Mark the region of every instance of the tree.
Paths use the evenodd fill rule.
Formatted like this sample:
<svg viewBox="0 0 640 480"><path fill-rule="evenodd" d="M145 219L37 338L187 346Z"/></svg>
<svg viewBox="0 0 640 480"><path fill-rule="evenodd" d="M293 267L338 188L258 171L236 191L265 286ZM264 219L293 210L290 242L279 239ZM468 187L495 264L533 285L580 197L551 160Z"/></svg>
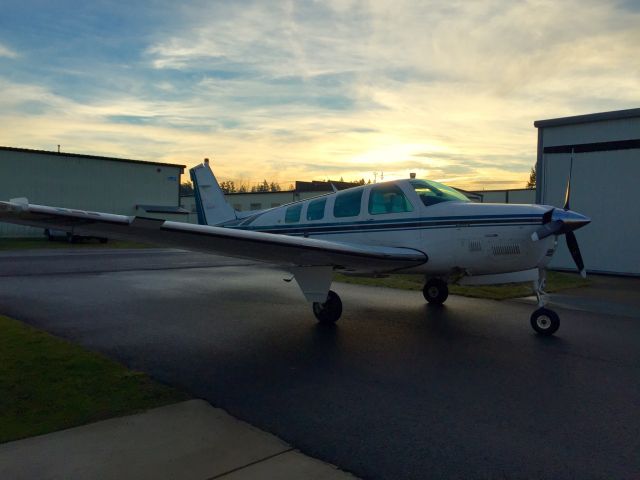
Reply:
<svg viewBox="0 0 640 480"><path fill-rule="evenodd" d="M224 181L220 183L220 187L225 194L230 193L234 193L238 190L236 190L236 186L234 181Z"/></svg>
<svg viewBox="0 0 640 480"><path fill-rule="evenodd" d="M281 189L280 185L276 182L273 182L273 181L269 184L269 188L271 192L274 192L281 191Z"/></svg>
<svg viewBox="0 0 640 480"><path fill-rule="evenodd" d="M251 192L269 192L270 190L270 186L266 179L264 179L262 183L256 186L252 186L251 188Z"/></svg>
<svg viewBox="0 0 640 480"><path fill-rule="evenodd" d="M193 195L194 191L192 182L188 181L180 184L179 195L184 196Z"/></svg>
<svg viewBox="0 0 640 480"><path fill-rule="evenodd" d="M529 179L526 185L527 190L528 189L535 189L536 187L536 166L534 166L531 170Z"/></svg>

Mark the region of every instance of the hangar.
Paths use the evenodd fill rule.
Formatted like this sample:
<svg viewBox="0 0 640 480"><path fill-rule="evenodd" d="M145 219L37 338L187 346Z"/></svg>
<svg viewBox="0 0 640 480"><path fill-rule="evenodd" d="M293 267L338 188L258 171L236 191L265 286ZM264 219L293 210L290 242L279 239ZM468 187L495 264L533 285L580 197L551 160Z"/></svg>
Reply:
<svg viewBox="0 0 640 480"><path fill-rule="evenodd" d="M640 275L640 249L637 242L640 237L640 216L637 210L637 186L640 175L640 108L631 109L535 121L534 126L538 128L537 173L536 203L562 206L572 155L573 161L571 192L571 209L591 217L593 223L576 233L588 272ZM559 247L550 264L551 268L574 270L574 265L564 242L559 242Z"/></svg>
<svg viewBox="0 0 640 480"><path fill-rule="evenodd" d="M4 200L20 197L27 197L31 203L129 215L135 215L185 221L189 212L179 207L179 190L181 175L186 167L181 165L69 153L9 147L0 147L0 197ZM42 236L42 230L4 223L0 223L0 237Z"/></svg>

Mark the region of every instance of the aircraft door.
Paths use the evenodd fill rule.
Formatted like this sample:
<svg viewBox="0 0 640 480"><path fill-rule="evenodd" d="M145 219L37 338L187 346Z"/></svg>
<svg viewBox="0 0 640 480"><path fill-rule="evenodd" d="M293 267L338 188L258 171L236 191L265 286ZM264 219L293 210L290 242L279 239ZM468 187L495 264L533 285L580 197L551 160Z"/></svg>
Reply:
<svg viewBox="0 0 640 480"><path fill-rule="evenodd" d="M329 218L333 221L334 232L331 236L332 240L348 242L361 243L364 241L364 235L361 227L363 216L364 188L356 188L336 193L332 202L328 202L328 208L330 212Z"/></svg>

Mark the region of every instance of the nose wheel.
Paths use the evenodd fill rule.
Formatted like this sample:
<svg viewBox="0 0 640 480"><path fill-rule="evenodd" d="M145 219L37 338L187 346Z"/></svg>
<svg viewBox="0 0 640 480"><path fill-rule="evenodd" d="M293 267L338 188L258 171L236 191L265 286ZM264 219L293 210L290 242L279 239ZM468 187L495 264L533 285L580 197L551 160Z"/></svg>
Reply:
<svg viewBox="0 0 640 480"><path fill-rule="evenodd" d="M552 310L542 307L532 313L530 320L532 328L539 334L545 336L551 336L557 331L560 325L560 320L558 314Z"/></svg>

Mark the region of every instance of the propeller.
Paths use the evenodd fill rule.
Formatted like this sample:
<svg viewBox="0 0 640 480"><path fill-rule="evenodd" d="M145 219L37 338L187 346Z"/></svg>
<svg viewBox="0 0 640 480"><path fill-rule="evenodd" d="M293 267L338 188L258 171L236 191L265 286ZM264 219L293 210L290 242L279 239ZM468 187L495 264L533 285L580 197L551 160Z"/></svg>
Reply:
<svg viewBox="0 0 640 480"><path fill-rule="evenodd" d="M555 208L551 211L551 215L548 221L544 224L531 235L532 241L537 241L545 238L551 235L559 235L564 234L569 251L581 276L585 279L586 273L582 256L577 241L576 237L573 231L591 222L591 220L587 217L576 212L570 210L570 201L572 170L574 154L574 150L572 149L569 174L565 195L564 206L562 210Z"/></svg>

